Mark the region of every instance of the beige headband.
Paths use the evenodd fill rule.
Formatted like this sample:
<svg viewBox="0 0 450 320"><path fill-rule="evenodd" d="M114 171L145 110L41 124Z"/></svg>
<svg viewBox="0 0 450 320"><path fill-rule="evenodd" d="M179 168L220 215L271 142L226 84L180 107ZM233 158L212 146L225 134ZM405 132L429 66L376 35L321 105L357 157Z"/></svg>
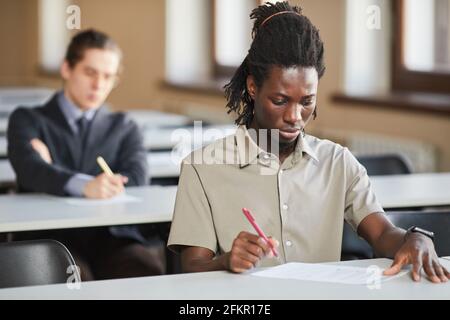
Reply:
<svg viewBox="0 0 450 320"><path fill-rule="evenodd" d="M274 14L273 14L265 19L262 23L261 22L260 28L264 26L263 25L267 22L272 18L279 15L283 14L287 14L290 13L295 14L299 16L300 16L302 15L294 11L282 11Z"/></svg>

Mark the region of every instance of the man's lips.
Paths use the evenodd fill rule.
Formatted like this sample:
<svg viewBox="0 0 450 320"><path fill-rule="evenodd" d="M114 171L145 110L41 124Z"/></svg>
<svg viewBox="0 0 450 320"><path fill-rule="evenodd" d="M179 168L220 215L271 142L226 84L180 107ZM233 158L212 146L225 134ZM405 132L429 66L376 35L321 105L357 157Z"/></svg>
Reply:
<svg viewBox="0 0 450 320"><path fill-rule="evenodd" d="M93 101L98 100L98 96L94 94L91 94L87 96L88 100Z"/></svg>
<svg viewBox="0 0 450 320"><path fill-rule="evenodd" d="M281 137L287 140L291 140L297 138L300 132L300 129L294 128L288 128L284 129L280 129L279 133Z"/></svg>
<svg viewBox="0 0 450 320"><path fill-rule="evenodd" d="M280 129L281 132L294 133L299 132L300 130L300 128L283 128L285 129Z"/></svg>

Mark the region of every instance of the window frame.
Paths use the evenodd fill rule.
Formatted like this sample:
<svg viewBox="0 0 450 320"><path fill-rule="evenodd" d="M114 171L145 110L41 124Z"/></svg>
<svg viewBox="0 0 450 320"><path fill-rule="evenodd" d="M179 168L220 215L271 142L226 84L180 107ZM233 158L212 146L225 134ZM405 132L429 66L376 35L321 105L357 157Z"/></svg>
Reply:
<svg viewBox="0 0 450 320"><path fill-rule="evenodd" d="M404 62L404 31L404 16L405 0L397 0L393 2L394 21L393 26L393 41L392 64L392 68L391 87L393 92L421 92L445 94L450 94L450 73L440 72L431 72L411 70L407 69Z"/></svg>
<svg viewBox="0 0 450 320"><path fill-rule="evenodd" d="M213 77L217 79L230 79L234 74L239 65L233 66L228 66L222 65L217 61L216 56L216 17L215 13L216 3L217 0L213 0L211 7L211 15L210 13L211 21L211 31L212 29L211 36L211 57L212 61L211 61ZM255 4L255 7L260 5L266 1L260 0L254 0Z"/></svg>

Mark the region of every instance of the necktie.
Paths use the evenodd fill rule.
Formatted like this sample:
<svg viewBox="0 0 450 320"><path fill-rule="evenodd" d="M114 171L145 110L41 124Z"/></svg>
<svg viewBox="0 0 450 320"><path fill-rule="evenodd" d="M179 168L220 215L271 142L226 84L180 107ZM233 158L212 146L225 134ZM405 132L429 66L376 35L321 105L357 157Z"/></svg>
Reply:
<svg viewBox="0 0 450 320"><path fill-rule="evenodd" d="M88 130L89 122L85 117L81 117L81 118L77 120L78 132L79 142L80 140L82 150L84 150L87 136Z"/></svg>
<svg viewBox="0 0 450 320"><path fill-rule="evenodd" d="M83 166L83 162L84 156L86 152L86 143L88 132L89 126L89 122L85 117L81 117L78 121L77 119L79 145L80 147L79 152L78 165L78 169L81 170Z"/></svg>

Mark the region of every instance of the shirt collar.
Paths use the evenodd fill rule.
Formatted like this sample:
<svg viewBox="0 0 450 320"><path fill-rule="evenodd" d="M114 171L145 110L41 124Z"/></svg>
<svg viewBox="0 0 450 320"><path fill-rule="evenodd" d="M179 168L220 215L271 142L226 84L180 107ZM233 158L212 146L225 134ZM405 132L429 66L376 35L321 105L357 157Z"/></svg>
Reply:
<svg viewBox="0 0 450 320"><path fill-rule="evenodd" d="M317 154L308 142L308 135L306 135L300 134L297 143L294 153L293 161L294 163L298 162L301 157L303 153L305 153L317 162L319 162L319 160Z"/></svg>
<svg viewBox="0 0 450 320"><path fill-rule="evenodd" d="M240 166L241 168L246 166L251 163L253 163L258 158L259 154L264 152L255 142L254 137L252 138L250 134L245 125L240 125L237 129L235 134L236 138L236 142L238 150Z"/></svg>
<svg viewBox="0 0 450 320"><path fill-rule="evenodd" d="M247 129L245 125L238 126L235 136L236 136L236 142L239 156L240 166L241 168L253 163L260 157L265 158L266 161L269 160L275 156L267 152L259 147L256 142L256 137L253 137ZM302 153L306 153L313 159L318 162L319 161L316 152L312 148L308 142L307 137L300 134L295 148L293 154L290 155L287 160L291 159L293 165L297 164L302 157Z"/></svg>
<svg viewBox="0 0 450 320"><path fill-rule="evenodd" d="M88 110L84 112L79 108L65 96L64 91L60 91L57 98L60 109L66 119L73 130L76 131L77 129L76 123L80 118L84 116L88 121L92 120L98 108Z"/></svg>

